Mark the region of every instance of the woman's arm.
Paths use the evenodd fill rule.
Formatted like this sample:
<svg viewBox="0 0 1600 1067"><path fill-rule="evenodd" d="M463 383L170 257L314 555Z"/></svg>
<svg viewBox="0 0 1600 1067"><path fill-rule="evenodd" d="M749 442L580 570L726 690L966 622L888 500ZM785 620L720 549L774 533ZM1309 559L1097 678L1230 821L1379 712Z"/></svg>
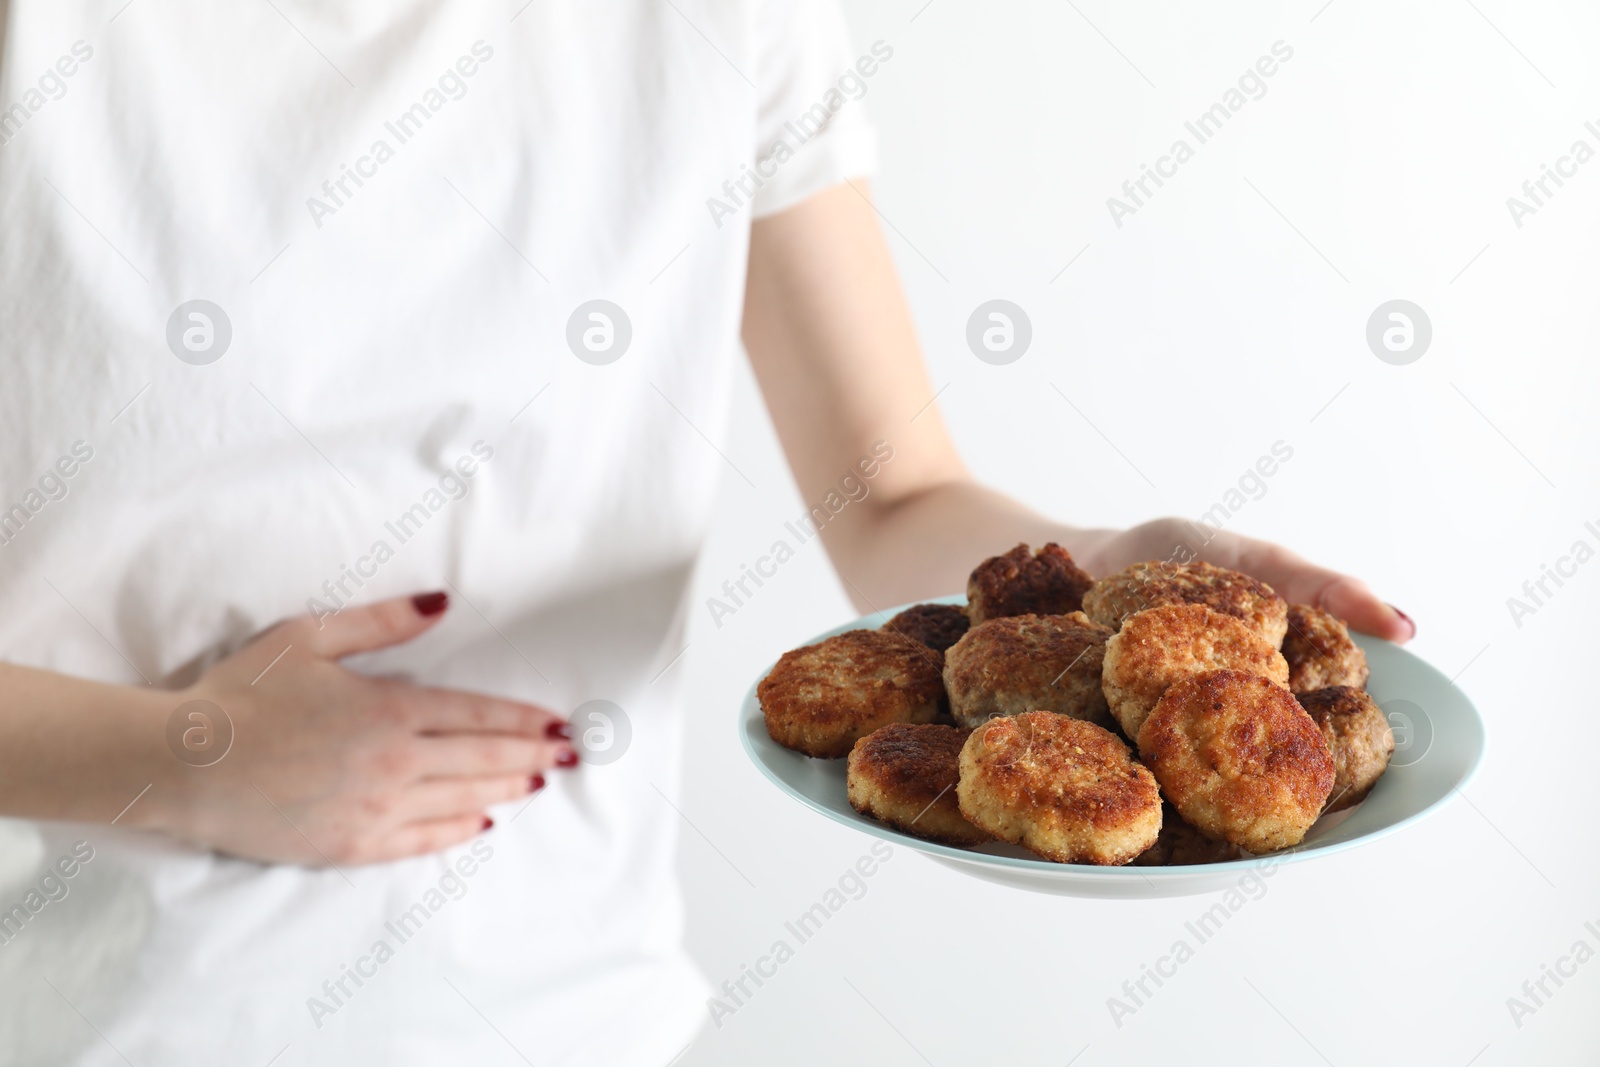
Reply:
<svg viewBox="0 0 1600 1067"><path fill-rule="evenodd" d="M0 813L10 816L109 824L156 779L163 766L165 719L176 704L172 694L146 688L108 685L45 671L0 664ZM117 823L124 826L146 826L151 807L129 811Z"/></svg>
<svg viewBox="0 0 1600 1067"><path fill-rule="evenodd" d="M1325 608L1364 632L1403 642L1415 632L1410 619L1380 600L1360 581L1314 565L1277 546L1221 531L1197 546L1187 524L1165 518L1125 531L1079 529L1056 523L975 482L958 456L939 413L892 261L861 181L831 189L753 226L743 334L760 387L803 495L810 504L822 500L881 440L894 449L894 459L880 467L864 500L853 503L823 528L823 542L858 608L871 610L962 589L974 564L1023 540L1036 547L1052 539L1066 547L1092 575L1101 576L1141 560L1189 556L1245 571L1268 582L1289 600Z"/></svg>
<svg viewBox="0 0 1600 1067"><path fill-rule="evenodd" d="M339 665L342 658L410 641L436 624L449 601L437 592L349 609L319 622L306 616L277 625L206 671L194 685L181 691L107 685L38 670L0 664L0 815L155 829L199 846L253 859L315 866L369 863L437 851L470 839L488 827L485 808L528 796L543 785L543 772L577 765L565 721L534 705L360 675ZM205 740L207 730L216 747L197 749L188 742Z"/></svg>

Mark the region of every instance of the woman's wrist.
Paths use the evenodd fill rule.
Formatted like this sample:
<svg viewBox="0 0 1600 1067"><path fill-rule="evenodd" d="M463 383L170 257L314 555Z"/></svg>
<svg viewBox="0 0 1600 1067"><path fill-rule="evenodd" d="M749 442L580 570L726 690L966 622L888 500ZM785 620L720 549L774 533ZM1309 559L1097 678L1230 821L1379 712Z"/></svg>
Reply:
<svg viewBox="0 0 1600 1067"><path fill-rule="evenodd" d="M156 828L157 805L146 805L151 793L169 792L181 764L166 744L166 722L182 700L180 694L143 687L109 685L46 671L0 663L0 691L5 694L0 723L0 814L17 817Z"/></svg>

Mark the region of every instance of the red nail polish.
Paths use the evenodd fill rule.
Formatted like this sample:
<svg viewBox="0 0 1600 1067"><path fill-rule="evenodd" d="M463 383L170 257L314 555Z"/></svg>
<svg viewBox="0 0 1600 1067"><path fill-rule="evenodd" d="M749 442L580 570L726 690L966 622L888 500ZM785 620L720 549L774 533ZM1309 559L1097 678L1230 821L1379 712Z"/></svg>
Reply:
<svg viewBox="0 0 1600 1067"><path fill-rule="evenodd" d="M529 780L529 793L534 793L544 788L546 781L542 774L535 774Z"/></svg>
<svg viewBox="0 0 1600 1067"><path fill-rule="evenodd" d="M420 594L412 597L412 602L418 613L426 617L430 617L442 613L449 606L449 598L446 592L433 592L432 593Z"/></svg>
<svg viewBox="0 0 1600 1067"><path fill-rule="evenodd" d="M555 739L566 740L571 738L571 732L569 724L563 721L552 721L546 725L545 736L549 739Z"/></svg>
<svg viewBox="0 0 1600 1067"><path fill-rule="evenodd" d="M1387 604L1397 615L1411 626L1413 633L1417 630L1414 620L1402 610L1392 604Z"/></svg>
<svg viewBox="0 0 1600 1067"><path fill-rule="evenodd" d="M481 832L486 832L494 826L493 820L485 815L482 822Z"/></svg>
<svg viewBox="0 0 1600 1067"><path fill-rule="evenodd" d="M558 766L565 768L569 768L577 766L579 762L579 757L576 751L569 749L564 749L557 756L555 761Z"/></svg>

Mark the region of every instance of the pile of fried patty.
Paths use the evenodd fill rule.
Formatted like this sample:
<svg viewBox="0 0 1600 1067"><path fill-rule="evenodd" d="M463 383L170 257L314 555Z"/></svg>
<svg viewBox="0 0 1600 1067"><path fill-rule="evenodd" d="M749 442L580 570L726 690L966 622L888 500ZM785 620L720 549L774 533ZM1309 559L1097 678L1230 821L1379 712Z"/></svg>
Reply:
<svg viewBox="0 0 1600 1067"><path fill-rule="evenodd" d="M1094 581L1059 544L1033 551L1025 543L979 564L968 582L968 604L926 603L906 608L877 630L854 629L785 654L756 690L768 732L781 745L819 759L847 758L847 794L852 807L906 834L959 848L1009 843L1060 863L1170 865L1220 862L1298 845L1320 817L1356 805L1370 793L1387 767L1395 744L1384 714L1364 691L1369 668L1343 622L1313 606L1287 604L1266 582L1203 562L1149 561Z"/></svg>

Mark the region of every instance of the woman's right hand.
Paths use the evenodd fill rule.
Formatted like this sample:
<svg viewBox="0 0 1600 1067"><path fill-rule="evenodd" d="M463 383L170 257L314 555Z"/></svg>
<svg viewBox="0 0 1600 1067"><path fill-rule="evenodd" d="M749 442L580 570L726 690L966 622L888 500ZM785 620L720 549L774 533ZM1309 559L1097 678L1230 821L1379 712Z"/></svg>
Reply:
<svg viewBox="0 0 1600 1067"><path fill-rule="evenodd" d="M192 766L175 759L125 822L157 829L200 846L251 859L316 866L373 863L438 851L470 839L490 826L486 807L526 796L544 786L543 772L577 765L564 720L542 707L460 691L425 687L358 674L340 665L340 658L405 643L435 625L449 602L439 593L350 608L319 622L309 616L284 622L209 669L191 688L171 695L172 706L199 699L225 710L234 733L226 756L210 766Z"/></svg>

